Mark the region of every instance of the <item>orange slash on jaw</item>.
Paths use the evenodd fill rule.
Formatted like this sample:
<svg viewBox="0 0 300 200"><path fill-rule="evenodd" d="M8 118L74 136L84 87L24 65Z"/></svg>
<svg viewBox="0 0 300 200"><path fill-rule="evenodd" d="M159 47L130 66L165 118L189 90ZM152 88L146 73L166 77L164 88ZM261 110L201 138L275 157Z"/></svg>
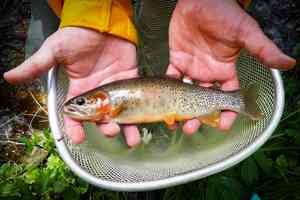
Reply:
<svg viewBox="0 0 300 200"><path fill-rule="evenodd" d="M108 95L102 92L97 92L95 96L96 97L96 101L99 100L100 100L101 103L102 101L101 105L97 107L97 111L98 115L104 115L109 113L112 112L112 107L110 103L109 104L109 99Z"/></svg>
<svg viewBox="0 0 300 200"><path fill-rule="evenodd" d="M110 117L114 118L114 117L118 116L119 113L123 110L123 106L121 104L115 107L111 108L110 113Z"/></svg>
<svg viewBox="0 0 300 200"><path fill-rule="evenodd" d="M95 97L96 98L100 98L103 102L104 100L109 98L107 94L103 92L99 91L94 95Z"/></svg>

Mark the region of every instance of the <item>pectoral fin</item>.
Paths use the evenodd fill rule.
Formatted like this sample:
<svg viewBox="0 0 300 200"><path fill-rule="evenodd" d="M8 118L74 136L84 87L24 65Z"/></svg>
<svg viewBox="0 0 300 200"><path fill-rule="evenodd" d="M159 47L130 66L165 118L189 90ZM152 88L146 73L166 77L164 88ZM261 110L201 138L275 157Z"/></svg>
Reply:
<svg viewBox="0 0 300 200"><path fill-rule="evenodd" d="M219 126L220 120L220 112L218 111L216 111L212 113L211 114L198 117L199 121L204 124L208 125L215 128Z"/></svg>
<svg viewBox="0 0 300 200"><path fill-rule="evenodd" d="M123 104L119 104L117 105L112 107L111 111L110 112L110 117L114 118L114 117L118 116L123 109Z"/></svg>

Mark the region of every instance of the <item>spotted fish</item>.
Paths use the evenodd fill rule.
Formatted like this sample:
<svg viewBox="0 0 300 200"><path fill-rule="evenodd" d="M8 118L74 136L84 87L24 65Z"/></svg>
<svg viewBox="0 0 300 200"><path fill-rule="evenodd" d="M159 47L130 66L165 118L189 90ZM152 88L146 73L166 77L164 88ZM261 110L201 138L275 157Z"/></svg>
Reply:
<svg viewBox="0 0 300 200"><path fill-rule="evenodd" d="M143 123L164 122L170 126L176 122L196 118L198 118L202 123L207 124L213 127L217 127L220 119L219 115L221 111L226 110L234 111L249 117L251 120L258 120L263 116L256 104L256 88L252 86L241 91L225 92L218 89L201 87L191 84L185 83L179 80L168 78L148 77L150 78L137 78L118 81L104 85L73 98L65 102L64 107L64 113L75 120L83 121L102 122L104 123L111 120L119 124L136 124Z"/></svg>

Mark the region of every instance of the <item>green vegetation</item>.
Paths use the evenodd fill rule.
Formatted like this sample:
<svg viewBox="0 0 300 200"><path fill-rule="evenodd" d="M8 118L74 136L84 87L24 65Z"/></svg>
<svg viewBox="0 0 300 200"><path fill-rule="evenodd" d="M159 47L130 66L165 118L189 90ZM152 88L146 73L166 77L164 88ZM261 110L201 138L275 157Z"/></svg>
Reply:
<svg viewBox="0 0 300 200"><path fill-rule="evenodd" d="M6 197L6 199L15 199L18 197L22 197L22 199L55 199L58 194L63 194L66 199L79 199L80 195L86 193L88 189L88 184L73 175L56 153L54 149L54 144L48 130L44 130L44 134L34 134L31 139L27 139L23 138L28 156L24 158L23 164L4 163L0 168L0 197Z"/></svg>

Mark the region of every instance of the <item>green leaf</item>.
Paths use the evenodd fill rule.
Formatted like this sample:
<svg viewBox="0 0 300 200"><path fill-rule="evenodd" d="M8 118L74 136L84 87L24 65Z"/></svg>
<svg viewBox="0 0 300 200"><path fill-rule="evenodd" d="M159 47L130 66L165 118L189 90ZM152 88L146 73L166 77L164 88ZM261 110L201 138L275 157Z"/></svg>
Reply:
<svg viewBox="0 0 300 200"><path fill-rule="evenodd" d="M32 150L34 145L32 143L31 139L30 139L26 137L21 137L20 142L24 144L25 144L25 150L27 154L30 154Z"/></svg>
<svg viewBox="0 0 300 200"><path fill-rule="evenodd" d="M0 197L5 197L20 196L19 190L16 184L12 183L4 183L0 184Z"/></svg>
<svg viewBox="0 0 300 200"><path fill-rule="evenodd" d="M10 170L11 170L12 166L10 163L5 163L1 165L0 170L0 178L6 177Z"/></svg>
<svg viewBox="0 0 300 200"><path fill-rule="evenodd" d="M286 158L284 154L282 154L276 158L276 163L279 167L281 169L286 169L288 167L288 163Z"/></svg>
<svg viewBox="0 0 300 200"><path fill-rule="evenodd" d="M24 178L25 183L30 184L32 184L38 181L40 177L40 170L37 168L26 172Z"/></svg>
<svg viewBox="0 0 300 200"><path fill-rule="evenodd" d="M45 192L42 196L41 200L53 200L48 192L46 194Z"/></svg>
<svg viewBox="0 0 300 200"><path fill-rule="evenodd" d="M293 129L288 129L284 130L284 133L291 137L293 137L297 135L298 135L299 132L297 130Z"/></svg>
<svg viewBox="0 0 300 200"><path fill-rule="evenodd" d="M77 185L75 188L73 189L75 189L77 193L82 194L86 193L88 191L89 185L89 184L81 179L77 178L78 187Z"/></svg>
<svg viewBox="0 0 300 200"><path fill-rule="evenodd" d="M206 200L214 200L218 199L218 189L217 191L218 184L217 186L218 179L214 176L212 176L208 178L208 182L206 192Z"/></svg>
<svg viewBox="0 0 300 200"><path fill-rule="evenodd" d="M286 156L289 170L290 169L294 169L300 164L298 164L300 160L299 158L299 154L295 154L297 155L290 153L292 154L287 154Z"/></svg>
<svg viewBox="0 0 300 200"><path fill-rule="evenodd" d="M38 145L40 145L41 139L41 137L39 133L38 132L34 132L32 135L31 140L33 146Z"/></svg>
<svg viewBox="0 0 300 200"><path fill-rule="evenodd" d="M276 158L276 162L278 171L285 181L288 183L288 179L285 173L286 173L288 166L288 162L284 154L282 154Z"/></svg>
<svg viewBox="0 0 300 200"><path fill-rule="evenodd" d="M47 164L47 169L50 170L55 170L61 168L63 168L64 170L65 166L64 162L60 159L58 155L52 154L48 157Z"/></svg>
<svg viewBox="0 0 300 200"><path fill-rule="evenodd" d="M80 199L80 195L70 188L63 193L63 199L66 200L78 200Z"/></svg>
<svg viewBox="0 0 300 200"><path fill-rule="evenodd" d="M294 46L293 51L293 56L294 54L297 59L298 61L300 57L300 43L298 43Z"/></svg>
<svg viewBox="0 0 300 200"><path fill-rule="evenodd" d="M294 135L294 142L296 145L300 146L300 134L298 131L297 134Z"/></svg>
<svg viewBox="0 0 300 200"><path fill-rule="evenodd" d="M54 182L53 187L54 192L57 193L62 193L69 185L68 183L62 180L56 180L58 181Z"/></svg>
<svg viewBox="0 0 300 200"><path fill-rule="evenodd" d="M273 160L269 158L268 159L264 152L260 151L257 152L253 155L255 156L253 156L256 162L261 169L262 169L263 173L267 175L268 176L272 176L273 172L274 174Z"/></svg>
<svg viewBox="0 0 300 200"><path fill-rule="evenodd" d="M217 200L215 199L222 200L239 200L243 197L245 192L243 187L242 185L237 179L230 177L220 175L216 175L208 178L208 183L206 193L206 199L209 200Z"/></svg>
<svg viewBox="0 0 300 200"><path fill-rule="evenodd" d="M50 190L52 189L50 188L49 187L50 178L49 176L49 172L48 172L44 169L41 170L41 171L39 183L39 187L37 189L39 193L44 193L49 191Z"/></svg>
<svg viewBox="0 0 300 200"><path fill-rule="evenodd" d="M44 141L43 148L50 152L51 151L55 148L55 143L53 138L50 133L50 130L49 129L45 129L44 132Z"/></svg>
<svg viewBox="0 0 300 200"><path fill-rule="evenodd" d="M220 190L223 190L222 195L224 200L234 200L234 199L238 200L242 199L242 198L244 194L244 189L242 185L237 179L230 177L223 176L219 179L221 179L222 187L221 185ZM235 195L230 195L233 194Z"/></svg>
<svg viewBox="0 0 300 200"><path fill-rule="evenodd" d="M1 165L0 170L0 178L11 178L16 176L23 171L23 169L21 165L14 164L8 163L4 163L6 164Z"/></svg>
<svg viewBox="0 0 300 200"><path fill-rule="evenodd" d="M252 185L254 182L258 180L258 169L254 159L251 157L250 157L243 162L242 161L241 168L241 177L244 182L248 185Z"/></svg>
<svg viewBox="0 0 300 200"><path fill-rule="evenodd" d="M239 199L236 193L233 192L228 190L223 190L219 193L221 193L220 197L221 196L223 200L232 200L236 199L234 200L239 200ZM221 190L221 189L222 188L218 189Z"/></svg>

